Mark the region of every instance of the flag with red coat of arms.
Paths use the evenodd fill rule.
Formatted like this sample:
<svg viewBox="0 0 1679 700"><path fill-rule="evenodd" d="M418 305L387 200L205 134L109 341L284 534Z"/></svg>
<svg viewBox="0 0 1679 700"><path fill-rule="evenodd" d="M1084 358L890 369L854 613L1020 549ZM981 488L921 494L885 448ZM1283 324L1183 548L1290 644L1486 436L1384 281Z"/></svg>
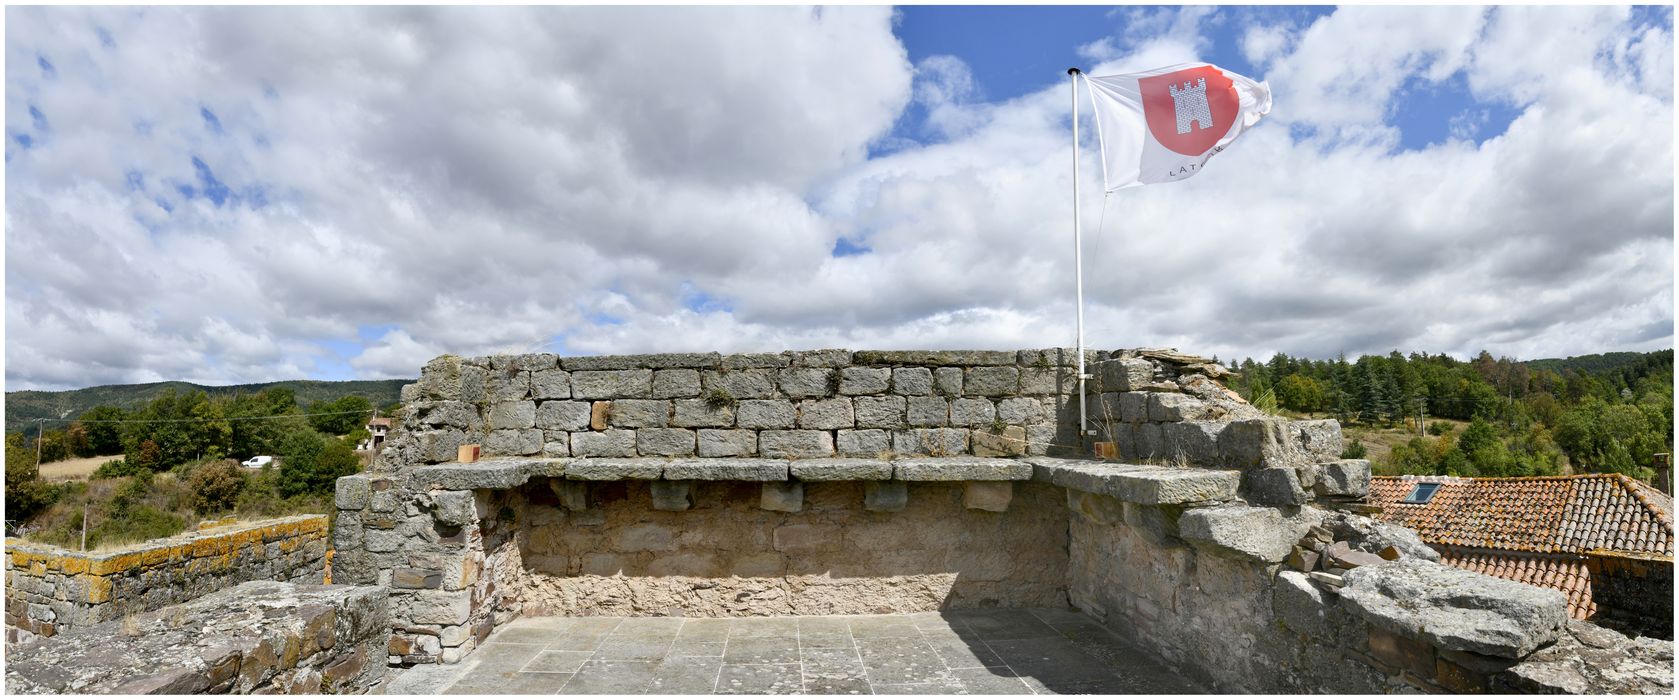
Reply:
<svg viewBox="0 0 1679 700"><path fill-rule="evenodd" d="M1094 103L1102 154L1105 188L1108 192L1139 185L1181 180L1189 177L1270 111L1271 97L1268 85L1206 63L1185 63L1140 73L1085 78Z"/></svg>

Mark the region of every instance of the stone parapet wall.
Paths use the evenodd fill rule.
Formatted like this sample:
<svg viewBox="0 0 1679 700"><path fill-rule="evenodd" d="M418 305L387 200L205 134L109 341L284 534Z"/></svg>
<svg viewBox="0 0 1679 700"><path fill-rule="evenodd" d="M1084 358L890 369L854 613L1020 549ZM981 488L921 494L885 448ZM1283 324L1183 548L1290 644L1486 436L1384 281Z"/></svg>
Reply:
<svg viewBox="0 0 1679 700"><path fill-rule="evenodd" d="M6 659L6 689L8 693L97 694L346 694L379 691L385 676L384 654L390 632L386 591L380 588L289 584L271 581L252 581L178 605L73 630L11 652Z"/></svg>
<svg viewBox="0 0 1679 700"><path fill-rule="evenodd" d="M22 634L51 636L69 629L115 619L127 614L154 610L257 579L320 584L324 575L329 523L326 515L304 515L222 526L105 551L81 552L8 538L5 545L6 620L9 643Z"/></svg>
<svg viewBox="0 0 1679 700"><path fill-rule="evenodd" d="M1065 348L1048 350L855 352L843 350L727 355L708 353L570 358L544 354L469 358L442 356L425 365L419 381L404 388L405 420L382 451L381 463L391 466L452 461L460 444L480 443L488 455L608 457L663 456L811 458L815 457L966 454L1002 456L1078 452L1075 353ZM1093 366L1109 353L1086 351Z"/></svg>

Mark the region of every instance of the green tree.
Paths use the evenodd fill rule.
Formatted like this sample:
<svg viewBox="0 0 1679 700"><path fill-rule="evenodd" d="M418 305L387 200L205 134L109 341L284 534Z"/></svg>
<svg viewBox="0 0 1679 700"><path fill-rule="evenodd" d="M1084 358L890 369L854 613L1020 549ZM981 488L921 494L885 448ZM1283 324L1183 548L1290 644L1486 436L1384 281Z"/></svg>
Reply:
<svg viewBox="0 0 1679 700"><path fill-rule="evenodd" d="M34 448L27 441L22 433L8 433L6 437L5 466L5 506L7 519L19 521L26 520L55 502L59 494L58 489L39 480Z"/></svg>
<svg viewBox="0 0 1679 700"><path fill-rule="evenodd" d="M1276 391L1280 404L1284 407L1295 411L1311 412L1323 409L1325 394L1322 385L1312 378L1299 374L1291 374L1281 380L1277 385Z"/></svg>
<svg viewBox="0 0 1679 700"><path fill-rule="evenodd" d="M115 455L123 452L122 431L122 424L113 422L127 419L128 413L119 408L101 404L83 413L80 418L87 431L88 448L92 455Z"/></svg>
<svg viewBox="0 0 1679 700"><path fill-rule="evenodd" d="M231 460L219 460L202 465L194 470L186 481L189 506L200 515L213 515L233 510L240 493L245 488L246 477L238 463Z"/></svg>
<svg viewBox="0 0 1679 700"><path fill-rule="evenodd" d="M125 455L138 463L140 445L148 440L158 445L159 455L154 469L167 469L199 458L218 458L228 455L232 429L222 412L221 405L210 401L203 391L180 393L169 389L135 414L133 419L140 422L128 424L124 434Z"/></svg>
<svg viewBox="0 0 1679 700"><path fill-rule="evenodd" d="M283 445L278 487L282 496L289 497L306 494L324 494L332 492L339 477L351 475L360 471L360 459L349 445L337 439L323 438L312 431L294 433L287 436Z"/></svg>
<svg viewBox="0 0 1679 700"><path fill-rule="evenodd" d="M343 435L359 428L363 428L372 415L372 404L366 398L355 395L347 395L332 401L319 401L311 403L308 409L310 423L316 430L329 435Z"/></svg>

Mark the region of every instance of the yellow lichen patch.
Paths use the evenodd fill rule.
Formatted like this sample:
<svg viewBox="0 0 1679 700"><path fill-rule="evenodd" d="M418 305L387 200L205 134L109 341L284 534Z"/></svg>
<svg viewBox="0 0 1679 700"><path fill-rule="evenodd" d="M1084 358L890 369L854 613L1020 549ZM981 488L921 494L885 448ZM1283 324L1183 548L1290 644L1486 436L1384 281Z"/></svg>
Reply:
<svg viewBox="0 0 1679 700"><path fill-rule="evenodd" d="M87 591L86 600L89 604L98 604L110 601L112 596L113 586L111 579L100 576L83 576L81 580L85 581Z"/></svg>
<svg viewBox="0 0 1679 700"><path fill-rule="evenodd" d="M85 557L63 557L60 564L62 573L73 575L86 573L90 567L90 563Z"/></svg>
<svg viewBox="0 0 1679 700"><path fill-rule="evenodd" d="M141 553L142 566L152 567L165 563L170 559L170 548L164 547L152 548Z"/></svg>

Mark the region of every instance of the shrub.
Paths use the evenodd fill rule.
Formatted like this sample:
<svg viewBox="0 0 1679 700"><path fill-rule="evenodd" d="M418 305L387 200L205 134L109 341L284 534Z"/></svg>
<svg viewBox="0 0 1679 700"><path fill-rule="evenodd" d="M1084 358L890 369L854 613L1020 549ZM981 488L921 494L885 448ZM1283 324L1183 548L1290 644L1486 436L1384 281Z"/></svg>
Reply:
<svg viewBox="0 0 1679 700"><path fill-rule="evenodd" d="M89 547L130 543L172 536L186 529L186 521L179 516L142 504L133 507L120 514L101 523L89 533Z"/></svg>
<svg viewBox="0 0 1679 700"><path fill-rule="evenodd" d="M339 477L355 474L360 471L361 461L350 446L339 440L322 438L312 432L300 433L288 436L285 443L285 451L279 471L278 488L280 494L287 498L300 495L331 493Z"/></svg>
<svg viewBox="0 0 1679 700"><path fill-rule="evenodd" d="M1427 434L1434 436L1439 436L1451 433L1453 428L1451 424L1440 421L1429 422L1427 429Z"/></svg>
<svg viewBox="0 0 1679 700"><path fill-rule="evenodd" d="M90 479L109 479L133 476L139 473L143 470L122 459L117 459L102 463L91 475Z"/></svg>
<svg viewBox="0 0 1679 700"><path fill-rule="evenodd" d="M218 460L204 465L193 471L185 482L188 505L196 512L202 515L222 513L234 509L241 491L245 488L246 478L239 465L231 460Z"/></svg>
<svg viewBox="0 0 1679 700"><path fill-rule="evenodd" d="M1354 439L1346 446L1340 456L1343 459L1362 459L1366 457L1368 450L1360 440Z"/></svg>

